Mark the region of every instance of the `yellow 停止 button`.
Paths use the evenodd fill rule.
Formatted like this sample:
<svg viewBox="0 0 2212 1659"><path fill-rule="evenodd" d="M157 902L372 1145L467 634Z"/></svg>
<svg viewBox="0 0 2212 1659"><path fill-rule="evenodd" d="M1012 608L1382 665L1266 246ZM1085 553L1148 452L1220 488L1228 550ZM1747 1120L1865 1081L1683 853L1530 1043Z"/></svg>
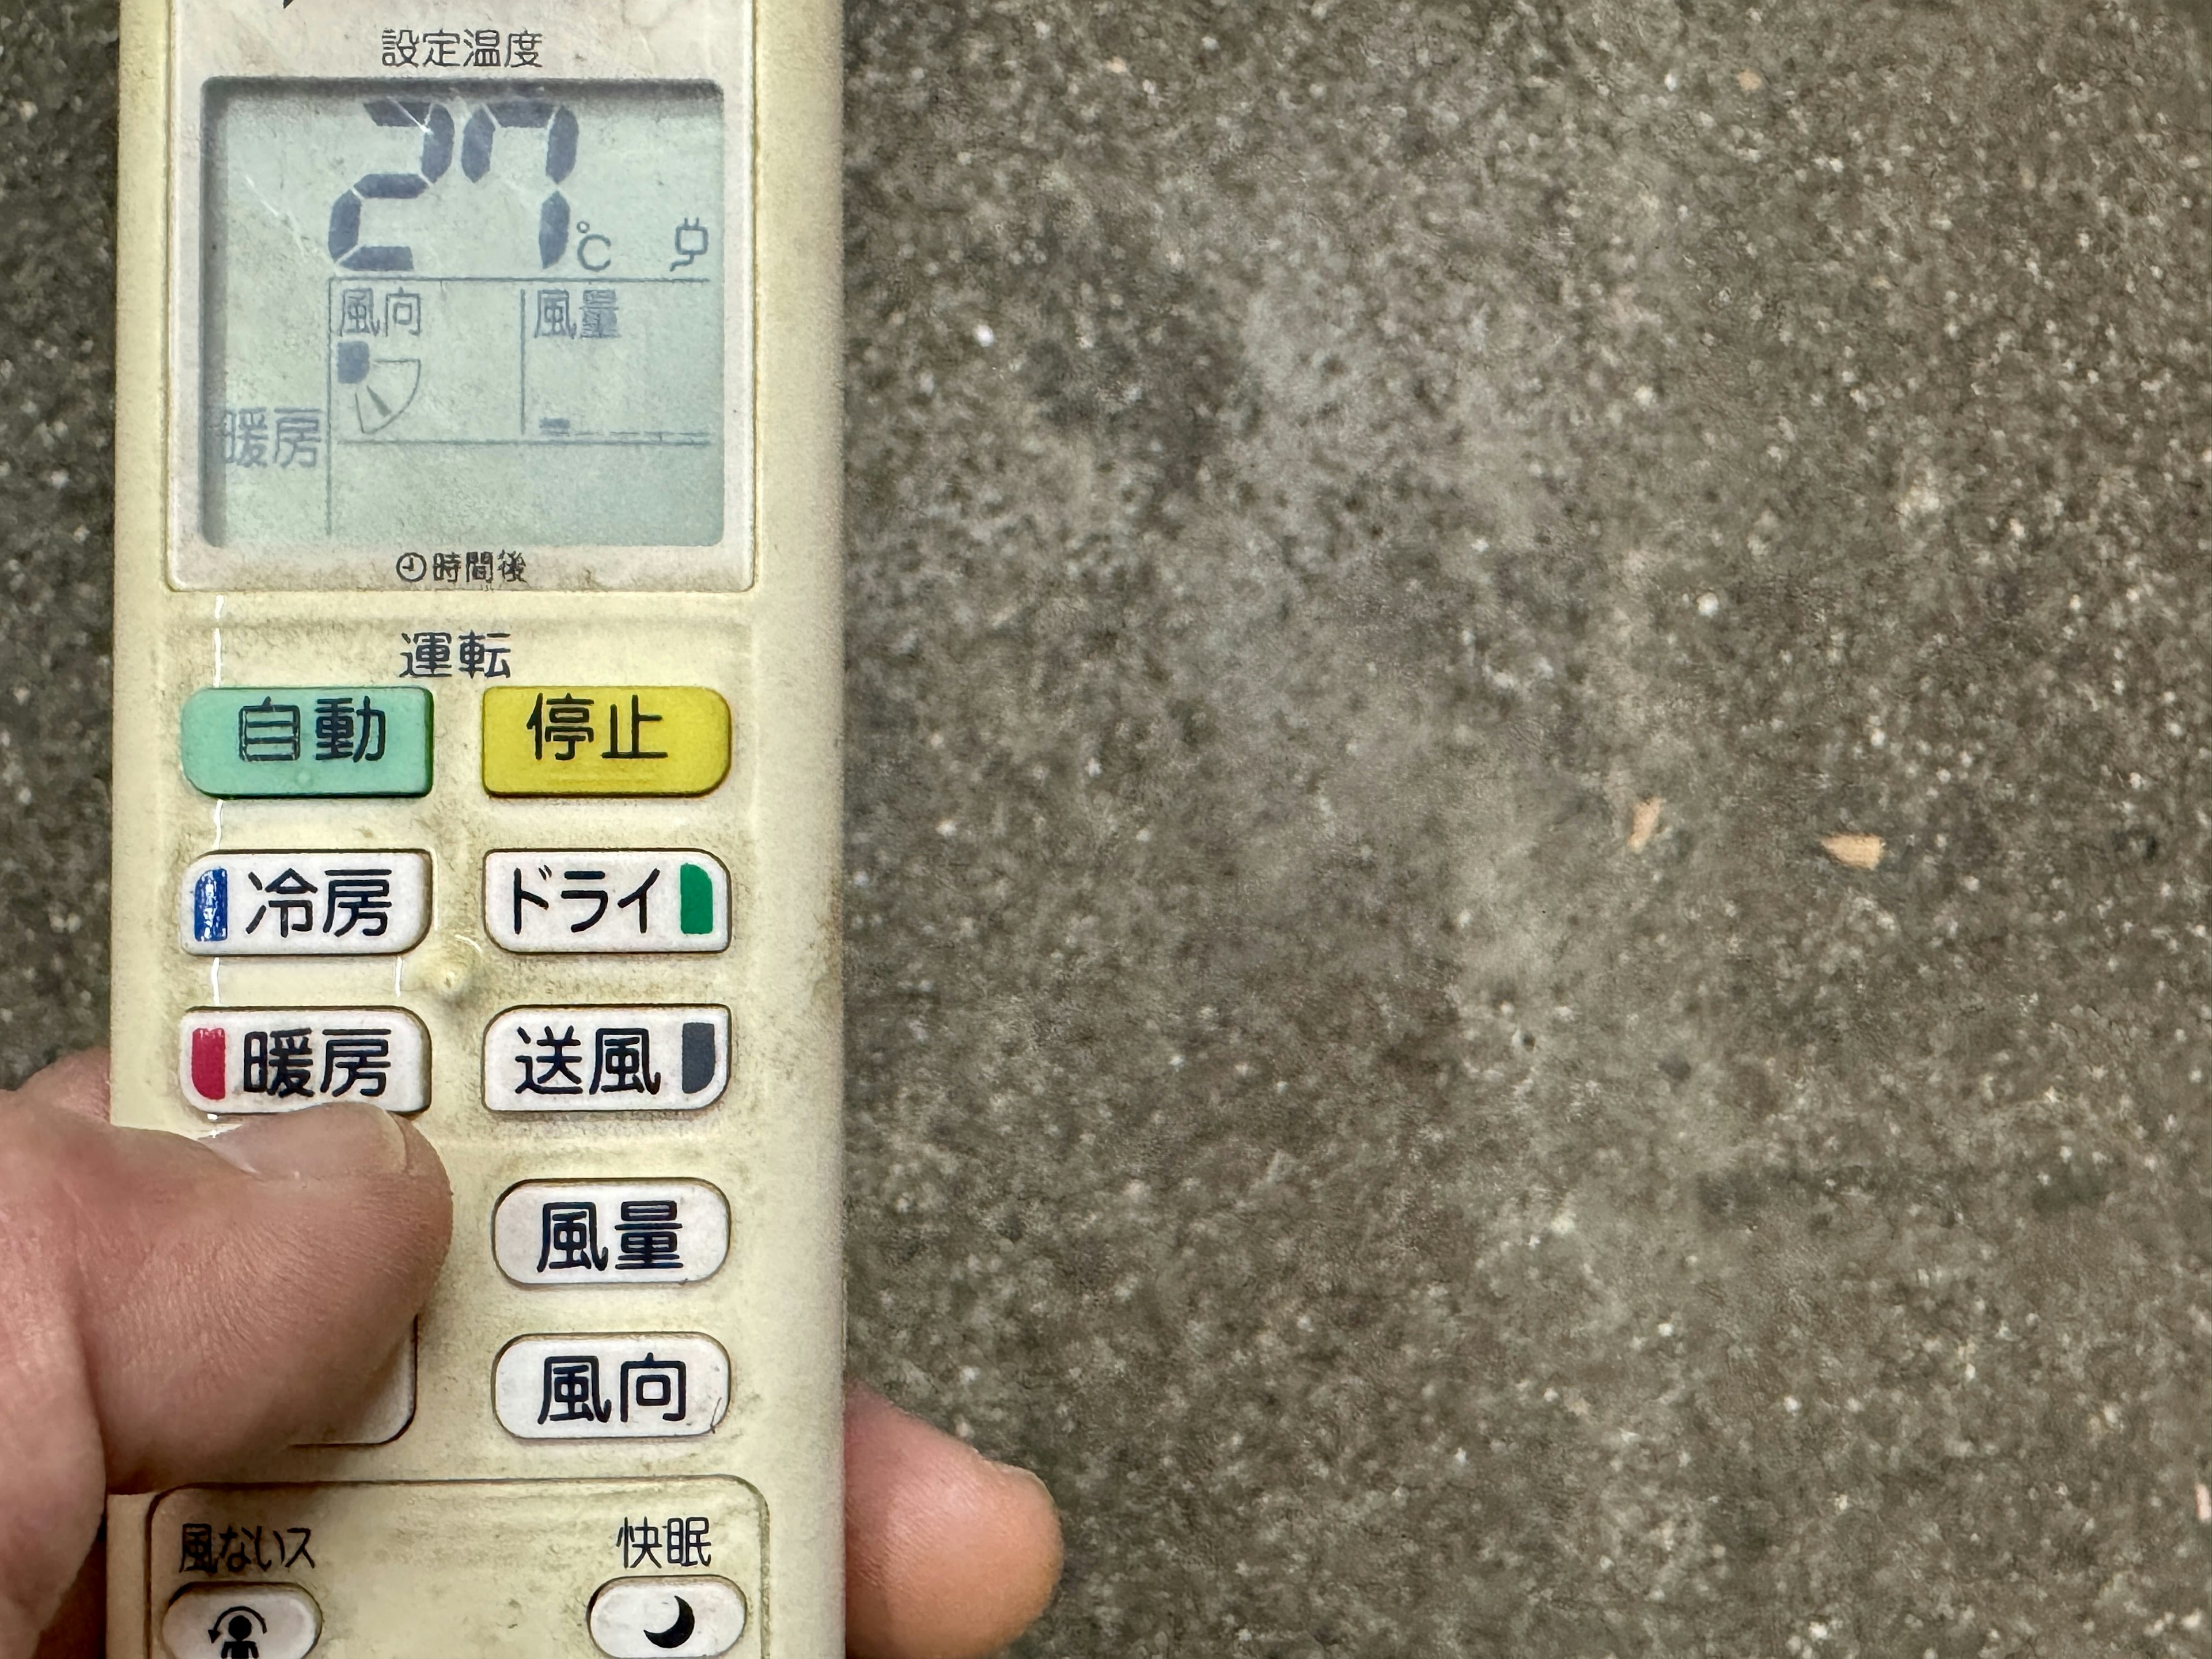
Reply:
<svg viewBox="0 0 2212 1659"><path fill-rule="evenodd" d="M483 782L490 794L521 796L695 795L714 789L726 775L730 761L731 720L726 700L710 689L674 686L550 686L489 688L483 696Z"/></svg>

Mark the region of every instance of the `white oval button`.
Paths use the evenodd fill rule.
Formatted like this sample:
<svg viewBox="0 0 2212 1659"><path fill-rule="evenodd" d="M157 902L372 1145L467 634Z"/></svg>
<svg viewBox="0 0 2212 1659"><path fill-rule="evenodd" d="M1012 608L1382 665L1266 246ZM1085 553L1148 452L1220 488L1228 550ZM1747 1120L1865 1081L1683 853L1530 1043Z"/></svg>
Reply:
<svg viewBox="0 0 2212 1659"><path fill-rule="evenodd" d="M647 1334L531 1335L511 1341L499 1354L495 1370L495 1410L503 1427L520 1438L597 1439L692 1437L710 1433L726 1409L730 1389L729 1360L720 1345L700 1334L662 1333Z"/></svg>
<svg viewBox="0 0 2212 1659"><path fill-rule="evenodd" d="M430 862L422 851L332 852L228 853L204 857L188 867L180 884L179 940L184 951L198 955L388 955L406 952L422 939L429 919Z"/></svg>
<svg viewBox="0 0 2212 1659"><path fill-rule="evenodd" d="M747 1615L745 1599L735 1585L720 1577L665 1577L619 1578L603 1586L592 1598L588 1626L594 1642L611 1659L709 1659L734 1647L744 1631Z"/></svg>
<svg viewBox="0 0 2212 1659"><path fill-rule="evenodd" d="M428 1039L421 1022L398 1008L195 1009L185 1015L179 1026L179 1079L187 1102L210 1115L258 1114L289 1111L340 1100L359 1100L400 1115L422 1111L428 1103Z"/></svg>
<svg viewBox="0 0 2212 1659"><path fill-rule="evenodd" d="M547 849L489 852L485 857L484 899L486 929L500 946L513 952L595 953L720 952L730 943L729 878L720 860L702 851L688 849Z"/></svg>
<svg viewBox="0 0 2212 1659"><path fill-rule="evenodd" d="M185 1589L172 1601L162 1621L163 1641L175 1659L301 1659L317 1644L320 1626L319 1610L311 1596L295 1585L258 1583L210 1583Z"/></svg>
<svg viewBox="0 0 2212 1659"><path fill-rule="evenodd" d="M518 1283L534 1285L620 1285L684 1283L707 1279L720 1268L727 1253L730 1213L722 1193L703 1182L676 1181L533 1182L511 1188L498 1201L493 1224L495 1259L502 1273Z"/></svg>
<svg viewBox="0 0 2212 1659"><path fill-rule="evenodd" d="M483 1050L483 1103L494 1112L696 1110L720 1098L728 1083L731 1016L726 1007L709 1006L518 1006L506 1011L486 1029Z"/></svg>

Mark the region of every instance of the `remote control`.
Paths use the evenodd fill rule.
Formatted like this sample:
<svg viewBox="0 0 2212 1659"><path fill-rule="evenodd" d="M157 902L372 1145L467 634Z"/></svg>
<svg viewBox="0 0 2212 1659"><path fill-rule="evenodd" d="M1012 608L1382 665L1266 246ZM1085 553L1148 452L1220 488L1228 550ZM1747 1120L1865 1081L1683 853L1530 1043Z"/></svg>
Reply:
<svg viewBox="0 0 2212 1659"><path fill-rule="evenodd" d="M229 1482L111 1499L107 1531L111 1659L394 1659L433 1653L641 1659L842 1655L839 807L838 16L826 0L670 0L601 8L486 0L124 0L119 187L113 892L113 1113L118 1122L201 1134L241 1116L353 1100L410 1116L441 1152L455 1188L453 1247L410 1341L322 1431Z"/></svg>

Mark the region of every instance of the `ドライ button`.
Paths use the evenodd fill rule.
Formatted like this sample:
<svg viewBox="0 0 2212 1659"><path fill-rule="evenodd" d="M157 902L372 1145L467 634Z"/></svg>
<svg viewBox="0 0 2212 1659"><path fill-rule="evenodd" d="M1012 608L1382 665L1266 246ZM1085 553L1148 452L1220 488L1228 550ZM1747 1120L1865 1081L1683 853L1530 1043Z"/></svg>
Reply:
<svg viewBox="0 0 2212 1659"><path fill-rule="evenodd" d="M489 793L513 796L699 795L716 787L731 763L731 717L726 701L710 689L678 686L586 686L582 687L499 687L485 690L482 702L482 776Z"/></svg>
<svg viewBox="0 0 2212 1659"><path fill-rule="evenodd" d="M179 1593L167 1607L161 1623L162 1640L174 1659L301 1659L315 1647L320 1633L320 1609L303 1589L289 1584L216 1583L192 1586Z"/></svg>
<svg viewBox="0 0 2212 1659"><path fill-rule="evenodd" d="M729 880L720 861L703 852L687 849L562 849L491 852L485 860L484 898L486 930L507 951L531 953L637 953L720 951L730 943Z"/></svg>
<svg viewBox="0 0 2212 1659"><path fill-rule="evenodd" d="M383 686L325 686L322 687L202 689L188 698L181 713L179 759L187 781L204 793L225 798L416 797L428 792L432 773L432 702L426 690Z"/></svg>
<svg viewBox="0 0 2212 1659"><path fill-rule="evenodd" d="M735 1585L719 1577L623 1577L604 1584L592 1598L587 1620L592 1638L608 1659L712 1659L732 1648L743 1635L747 1620L746 1599Z"/></svg>
<svg viewBox="0 0 2212 1659"><path fill-rule="evenodd" d="M496 1205L492 1229L495 1261L505 1276L523 1285L620 1286L692 1282L710 1277L728 1255L729 1205L719 1189L693 1180L526 1182L508 1189Z"/></svg>

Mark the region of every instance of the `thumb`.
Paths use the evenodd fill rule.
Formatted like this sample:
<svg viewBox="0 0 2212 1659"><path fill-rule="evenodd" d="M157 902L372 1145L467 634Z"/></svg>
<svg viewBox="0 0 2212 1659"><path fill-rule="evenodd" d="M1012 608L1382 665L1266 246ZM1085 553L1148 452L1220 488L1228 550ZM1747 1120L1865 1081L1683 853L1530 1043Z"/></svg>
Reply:
<svg viewBox="0 0 2212 1659"><path fill-rule="evenodd" d="M9 1472L0 1503L0 1655L11 1651L9 1625L35 1632L64 1591L96 1532L105 1492L140 1490L217 1475L251 1453L296 1441L353 1402L399 1342L434 1282L450 1229L450 1194L437 1157L417 1133L374 1108L344 1104L249 1121L204 1140L108 1127L37 1087L0 1099L0 1247L10 1261L0 1287L0 1464Z"/></svg>

